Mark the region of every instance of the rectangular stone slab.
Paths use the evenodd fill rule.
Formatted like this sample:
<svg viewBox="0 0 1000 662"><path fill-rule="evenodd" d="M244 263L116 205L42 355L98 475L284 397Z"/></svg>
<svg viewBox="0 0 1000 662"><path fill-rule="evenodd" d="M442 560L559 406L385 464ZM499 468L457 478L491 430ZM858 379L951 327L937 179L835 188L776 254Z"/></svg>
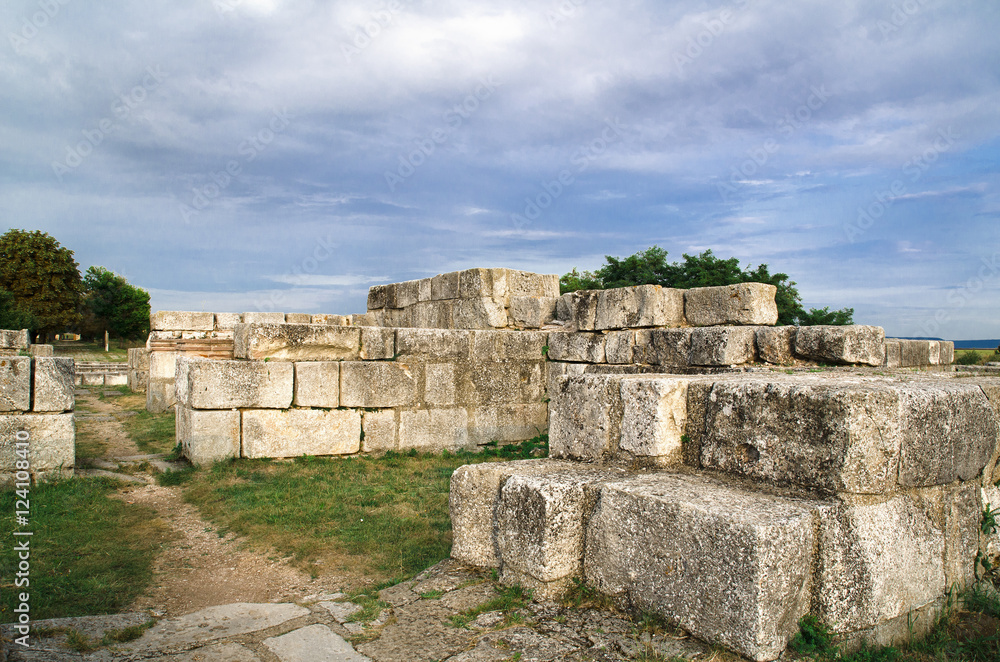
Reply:
<svg viewBox="0 0 1000 662"><path fill-rule="evenodd" d="M875 366L882 366L886 359L884 331L881 327L857 325L847 326L820 326L798 327L795 339L794 351L797 356L804 359L823 363L846 364L857 364ZM908 365L904 359L903 366Z"/></svg>
<svg viewBox="0 0 1000 662"><path fill-rule="evenodd" d="M271 359L295 361L318 360L356 360L361 358L361 328L306 324L237 324L234 333L234 359Z"/></svg>
<svg viewBox="0 0 1000 662"><path fill-rule="evenodd" d="M778 313L775 301L776 288L774 285L758 283L742 283L723 286L695 288L685 291L684 316L691 326L749 325L772 326L778 321Z"/></svg>
<svg viewBox="0 0 1000 662"><path fill-rule="evenodd" d="M40 357L35 358L33 410L37 412L60 412L73 410L75 401L74 394L75 368L74 360L70 358Z"/></svg>
<svg viewBox="0 0 1000 662"><path fill-rule="evenodd" d="M354 410L289 409L285 410L242 410L242 457L269 458L355 454L360 451L361 423L361 412Z"/></svg>
<svg viewBox="0 0 1000 662"><path fill-rule="evenodd" d="M417 386L421 365L417 363L410 365L403 362L369 361L345 361L341 363L340 376L341 382L340 395L341 407L378 408L415 405L417 401Z"/></svg>
<svg viewBox="0 0 1000 662"><path fill-rule="evenodd" d="M212 331L215 327L215 317L212 312L172 311L157 311L150 316L150 330L155 331Z"/></svg>
<svg viewBox="0 0 1000 662"><path fill-rule="evenodd" d="M17 432L22 431L27 432L29 439L30 470L32 474L60 469L72 471L75 461L75 434L74 415L70 413L57 414L0 414L0 472L12 472L16 470L16 461L20 459L16 454Z"/></svg>
<svg viewBox="0 0 1000 662"><path fill-rule="evenodd" d="M240 361L236 360L194 360L182 358L178 360L176 389L178 400L196 409L267 408L283 409L291 406L294 390L294 364L289 362Z"/></svg>
<svg viewBox="0 0 1000 662"><path fill-rule="evenodd" d="M0 356L0 412L20 412L31 411L32 358L27 356Z"/></svg>
<svg viewBox="0 0 1000 662"><path fill-rule="evenodd" d="M183 450L184 455L193 464L198 465L211 463L240 456L241 432L241 421L240 412L236 410L196 410L180 403L176 409L176 440Z"/></svg>

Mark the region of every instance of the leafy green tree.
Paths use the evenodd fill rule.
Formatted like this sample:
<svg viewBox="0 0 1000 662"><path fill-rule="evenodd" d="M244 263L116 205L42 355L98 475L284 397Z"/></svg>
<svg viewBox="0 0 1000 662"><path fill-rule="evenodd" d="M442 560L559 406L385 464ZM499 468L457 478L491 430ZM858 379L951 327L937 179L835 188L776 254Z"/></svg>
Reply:
<svg viewBox="0 0 1000 662"><path fill-rule="evenodd" d="M88 269L84 278L86 307L96 319L97 325L109 331L111 335L123 339L140 339L149 334L150 298L148 292L132 285L123 277L100 266L93 266Z"/></svg>
<svg viewBox="0 0 1000 662"><path fill-rule="evenodd" d="M26 329L32 330L37 326L37 322L31 314L17 307L16 303L12 294L6 290L0 289L0 329L11 329L15 330Z"/></svg>
<svg viewBox="0 0 1000 662"><path fill-rule="evenodd" d="M57 240L43 232L12 229L0 237L0 288L6 290L13 296L15 307L33 316L36 321L34 331L47 337L51 333L75 327L81 319L78 311L82 290L82 282L77 262L73 258L73 252L61 246Z"/></svg>
<svg viewBox="0 0 1000 662"><path fill-rule="evenodd" d="M683 289L734 284L746 282L760 282L774 285L777 289L775 299L779 314L778 325L852 324L853 308L831 311L827 308L804 311L796 284L786 273L770 273L768 265L762 264L752 269L741 269L738 258L720 259L709 250L695 256L683 254L683 262L667 263L667 252L656 245L626 258L606 257L606 264L593 272L585 271L581 274L575 269L560 279L560 289L562 293L585 289L604 289L646 284L652 284Z"/></svg>

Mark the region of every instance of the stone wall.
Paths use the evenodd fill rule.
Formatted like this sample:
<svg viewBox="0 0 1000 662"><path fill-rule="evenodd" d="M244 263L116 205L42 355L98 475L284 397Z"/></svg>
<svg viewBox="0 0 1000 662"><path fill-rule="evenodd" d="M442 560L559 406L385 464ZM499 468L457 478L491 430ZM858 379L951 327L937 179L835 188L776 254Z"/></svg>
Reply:
<svg viewBox="0 0 1000 662"><path fill-rule="evenodd" d="M127 385L132 392L141 393L146 392L149 379L149 367L151 350L147 348L130 348L128 351L128 362Z"/></svg>
<svg viewBox="0 0 1000 662"><path fill-rule="evenodd" d="M128 364L118 362L93 362L75 361L75 384L79 386L119 386L128 384Z"/></svg>

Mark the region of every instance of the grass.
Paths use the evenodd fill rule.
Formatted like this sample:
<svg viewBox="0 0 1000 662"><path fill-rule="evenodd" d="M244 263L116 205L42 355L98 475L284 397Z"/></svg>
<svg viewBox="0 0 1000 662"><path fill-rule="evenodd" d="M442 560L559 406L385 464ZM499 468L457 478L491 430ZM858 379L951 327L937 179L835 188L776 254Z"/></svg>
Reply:
<svg viewBox="0 0 1000 662"><path fill-rule="evenodd" d="M67 341L52 341L54 355L73 358L78 361L95 362L128 362L128 347L144 347L145 343L141 341L129 341L125 342L114 340L110 342L109 351L105 353L103 342Z"/></svg>
<svg viewBox="0 0 1000 662"><path fill-rule="evenodd" d="M120 419L127 433L142 453L169 453L176 445L175 422L175 415L172 410L164 413L152 413L145 410L146 400L144 394L130 394L121 396L115 398L116 403L125 410L134 411L135 414Z"/></svg>
<svg viewBox="0 0 1000 662"><path fill-rule="evenodd" d="M498 595L485 603L459 613L449 618L449 623L454 627L463 628L482 614L494 611L499 611L503 613L504 617L502 624L496 627L506 627L514 623L522 622L523 618L518 610L524 609L531 598L531 591L520 586L519 585L498 587Z"/></svg>
<svg viewBox="0 0 1000 662"><path fill-rule="evenodd" d="M121 485L108 479L73 479L65 481L34 486L31 491L31 530L36 533L31 539L30 578L31 614L33 620L84 615L118 613L133 601L152 581L152 559L169 537L167 527L150 508L127 503L110 497ZM14 621L14 569L18 561L13 546L5 544L0 554L0 577L4 578L0 595L0 622ZM2 491L0 495L0 507L6 512L13 512L16 495L15 491Z"/></svg>
<svg viewBox="0 0 1000 662"><path fill-rule="evenodd" d="M956 350L953 363L960 365L981 365L990 362L995 362L1000 361L1000 354L994 350L969 349L963 350Z"/></svg>

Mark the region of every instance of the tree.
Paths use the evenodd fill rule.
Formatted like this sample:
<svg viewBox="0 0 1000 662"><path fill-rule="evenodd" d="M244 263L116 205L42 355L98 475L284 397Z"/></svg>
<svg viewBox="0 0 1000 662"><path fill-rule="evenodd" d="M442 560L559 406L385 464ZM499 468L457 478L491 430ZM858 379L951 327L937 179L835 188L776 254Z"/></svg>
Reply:
<svg viewBox="0 0 1000 662"><path fill-rule="evenodd" d="M86 290L85 299L85 306L95 317L98 325L117 338L126 339L140 339L149 334L150 298L147 291L131 285L125 278L100 266L92 266L87 270L84 280Z"/></svg>
<svg viewBox="0 0 1000 662"><path fill-rule="evenodd" d="M37 322L31 314L17 307L16 303L12 294L6 290L0 289L0 329L10 329L14 330L27 329L32 330L36 328Z"/></svg>
<svg viewBox="0 0 1000 662"><path fill-rule="evenodd" d="M53 237L43 232L12 229L0 237L0 288L7 290L13 297L15 306L24 312L31 314L36 320L35 332L45 335L74 327L80 320L78 309L81 297L82 283L78 265L73 257L73 252L63 247Z"/></svg>
<svg viewBox="0 0 1000 662"><path fill-rule="evenodd" d="M751 282L772 283L776 288L775 299L779 314L778 325L852 324L853 308L831 311L827 308L804 311L796 284L786 273L771 274L767 265L762 264L753 269L741 269L738 258L719 259L709 249L696 256L683 254L683 262L667 263L667 250L654 246L623 259L606 256L606 264L593 272L585 271L581 274L575 269L560 279L560 292L564 293L584 289L604 289L646 284L652 284L683 289Z"/></svg>

